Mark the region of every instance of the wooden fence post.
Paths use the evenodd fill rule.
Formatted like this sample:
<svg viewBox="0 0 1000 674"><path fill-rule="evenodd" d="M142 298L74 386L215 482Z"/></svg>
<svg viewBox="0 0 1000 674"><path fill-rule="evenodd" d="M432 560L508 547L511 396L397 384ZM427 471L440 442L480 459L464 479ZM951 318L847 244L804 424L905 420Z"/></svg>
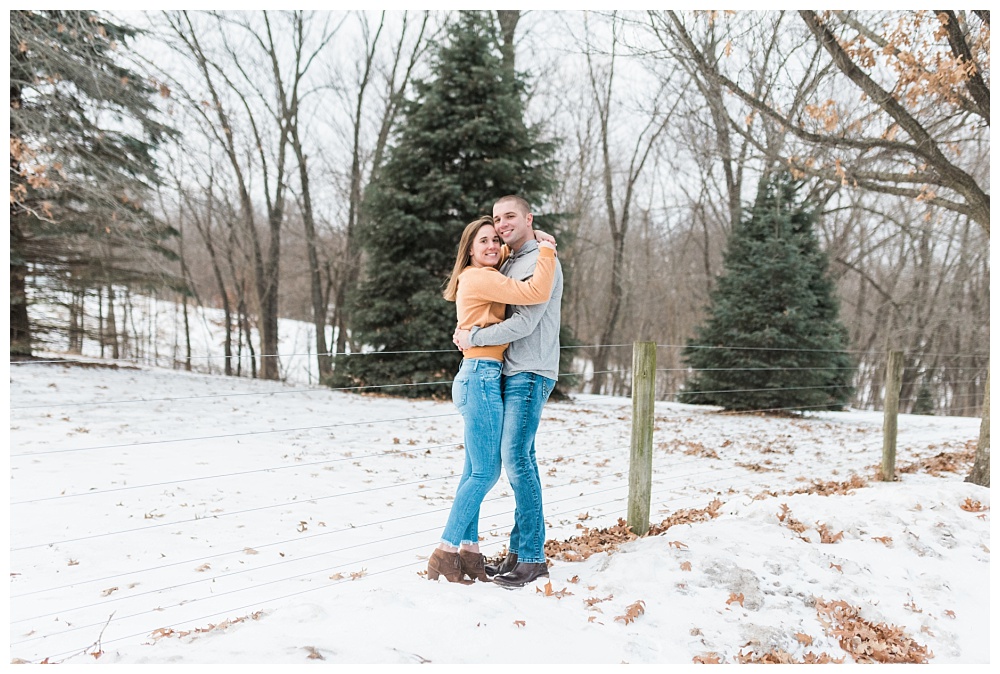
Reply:
<svg viewBox="0 0 1000 674"><path fill-rule="evenodd" d="M634 533L641 536L649 531L649 521L651 494L652 450L656 357L656 344L652 342L635 342L633 348L632 396L633 412L630 451L629 492L627 516L627 523Z"/></svg>
<svg viewBox="0 0 1000 674"><path fill-rule="evenodd" d="M903 351L890 351L888 360L885 381L884 419L883 426L883 451L880 477L882 481L893 481L895 477L895 465L898 419L899 397L902 383L903 361Z"/></svg>

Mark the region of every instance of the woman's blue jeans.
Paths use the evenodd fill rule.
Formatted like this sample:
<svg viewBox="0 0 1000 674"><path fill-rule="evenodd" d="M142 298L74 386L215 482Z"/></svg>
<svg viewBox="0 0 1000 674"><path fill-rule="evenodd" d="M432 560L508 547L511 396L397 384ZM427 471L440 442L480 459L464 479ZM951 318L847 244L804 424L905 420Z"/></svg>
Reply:
<svg viewBox="0 0 1000 674"><path fill-rule="evenodd" d="M535 435L539 425L543 407L557 382L530 371L502 377L502 390L504 415L501 448L502 461L515 497L515 522L510 535L509 552L518 554L518 563L544 563L545 526L540 478L535 452Z"/></svg>
<svg viewBox="0 0 1000 674"><path fill-rule="evenodd" d="M502 363L491 359L464 359L452 387L453 401L464 419L465 465L442 537L443 542L456 547L463 543L478 544L480 506L487 493L499 480L501 465L500 447L504 413L504 407L500 387Z"/></svg>

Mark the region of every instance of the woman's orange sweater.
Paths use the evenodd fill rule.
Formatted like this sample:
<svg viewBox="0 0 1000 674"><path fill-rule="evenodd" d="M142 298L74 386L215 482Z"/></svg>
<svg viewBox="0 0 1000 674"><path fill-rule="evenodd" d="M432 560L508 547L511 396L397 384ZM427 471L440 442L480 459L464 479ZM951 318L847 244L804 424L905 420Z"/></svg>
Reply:
<svg viewBox="0 0 1000 674"><path fill-rule="evenodd" d="M545 303L550 297L555 274L555 251L550 248L539 248L539 255L533 276L525 281L508 278L493 267L467 267L460 273L456 296L458 328L469 329L474 326L485 327L504 321L506 304L527 305ZM464 352L464 358L488 358L502 361L508 344L493 346L474 346Z"/></svg>

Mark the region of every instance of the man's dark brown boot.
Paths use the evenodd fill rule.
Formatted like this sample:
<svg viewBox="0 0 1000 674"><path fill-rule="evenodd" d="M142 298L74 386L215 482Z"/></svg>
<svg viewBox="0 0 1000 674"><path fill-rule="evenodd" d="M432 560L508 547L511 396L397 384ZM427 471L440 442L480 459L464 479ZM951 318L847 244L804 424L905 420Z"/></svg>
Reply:
<svg viewBox="0 0 1000 674"><path fill-rule="evenodd" d="M521 587L542 577L548 577L549 573L545 562L535 563L518 562L511 571L498 575L493 578L493 582L498 585L507 588Z"/></svg>
<svg viewBox="0 0 1000 674"><path fill-rule="evenodd" d="M517 562L518 557L516 553L508 553L505 558L498 565L485 564L485 571L488 576L494 576L505 573L513 569Z"/></svg>

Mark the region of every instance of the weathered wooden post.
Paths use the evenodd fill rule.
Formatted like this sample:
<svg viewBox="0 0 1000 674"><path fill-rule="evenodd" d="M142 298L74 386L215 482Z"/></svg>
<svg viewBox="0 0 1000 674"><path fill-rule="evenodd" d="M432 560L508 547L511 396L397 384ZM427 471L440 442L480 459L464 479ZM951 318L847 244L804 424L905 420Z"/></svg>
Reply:
<svg viewBox="0 0 1000 674"><path fill-rule="evenodd" d="M895 468L899 399L902 382L903 362L903 351L890 351L888 360L885 381L884 419L883 426L883 451L880 477L882 481L893 481L895 476Z"/></svg>
<svg viewBox="0 0 1000 674"><path fill-rule="evenodd" d="M648 533L651 495L652 451L656 357L656 344L652 342L635 342L633 349L633 372L632 395L633 411L630 453L629 488L627 523L634 533L641 536Z"/></svg>

